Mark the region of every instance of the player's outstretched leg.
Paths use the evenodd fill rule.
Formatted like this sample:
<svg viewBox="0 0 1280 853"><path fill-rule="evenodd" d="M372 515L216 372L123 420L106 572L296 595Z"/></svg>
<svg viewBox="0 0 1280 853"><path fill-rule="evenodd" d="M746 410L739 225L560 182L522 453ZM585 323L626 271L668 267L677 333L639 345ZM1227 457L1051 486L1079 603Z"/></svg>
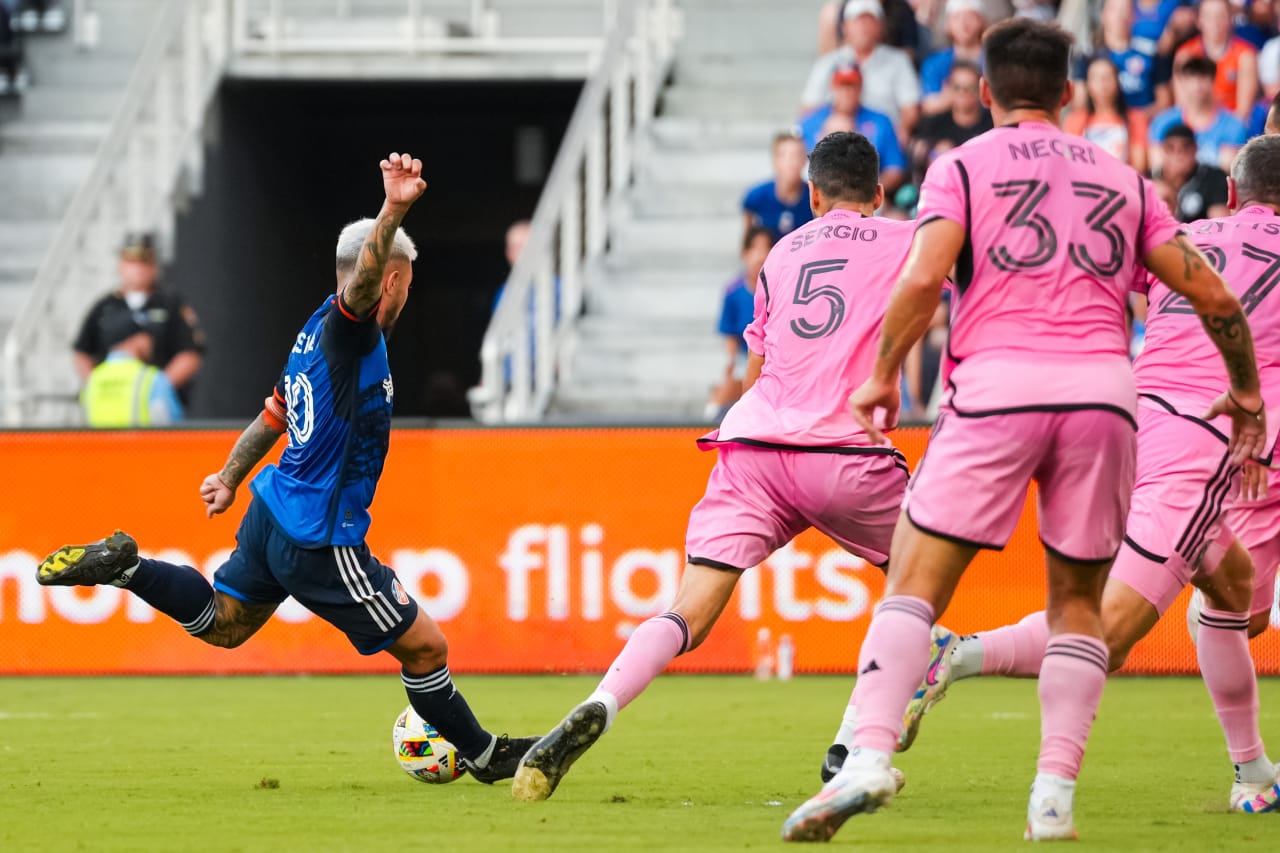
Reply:
<svg viewBox="0 0 1280 853"><path fill-rule="evenodd" d="M219 638L210 635L210 629L215 627L217 612L214 590L205 577L193 568L139 557L137 543L130 535L117 530L112 535L88 544L64 546L46 557L37 569L37 581L42 585L111 585L124 588L176 621L191 634L211 642Z"/></svg>
<svg viewBox="0 0 1280 853"><path fill-rule="evenodd" d="M422 608L417 608L411 626L386 650L402 663L401 679L413 709L458 750L464 766L477 781L490 784L513 777L520 760L538 738L534 736L519 738L491 734L479 722L463 695L455 688L447 663L447 642L437 623ZM371 561L376 571L381 565Z"/></svg>
<svg viewBox="0 0 1280 853"><path fill-rule="evenodd" d="M612 724L618 712L641 694L674 658L699 646L730 599L742 571L693 563L686 565L672 610L644 621L630 637L594 692L568 714L561 723L531 749L517 772L512 791L514 798L527 801L545 800L553 793L570 767Z"/></svg>
<svg viewBox="0 0 1280 853"><path fill-rule="evenodd" d="M931 657L925 677L910 701L904 719L904 729L898 740L897 751L905 751L911 747L918 732L921 719L930 709L944 698L951 681L951 659L953 650L960 641L960 637L940 625L935 625L931 630Z"/></svg>

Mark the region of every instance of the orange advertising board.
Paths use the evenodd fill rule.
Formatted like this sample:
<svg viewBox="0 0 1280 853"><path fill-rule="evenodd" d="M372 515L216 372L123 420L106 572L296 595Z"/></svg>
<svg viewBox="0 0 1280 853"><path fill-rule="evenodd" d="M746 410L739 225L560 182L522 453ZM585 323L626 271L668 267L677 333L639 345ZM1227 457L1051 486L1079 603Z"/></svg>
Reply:
<svg viewBox="0 0 1280 853"><path fill-rule="evenodd" d="M454 672L603 671L631 629L672 601L684 562L683 542L688 511L700 496L716 455L695 449L696 429L521 429L397 430L375 503L369 544L445 629ZM219 468L238 433L230 431L138 433L9 433L4 440L5 497L0 507L0 673L223 673L388 671L396 666L389 656L358 656L343 635L289 600L259 634L235 651L207 647L127 593L113 587L41 589L33 579L39 558L61 544L98 538L118 526L136 536L145 555L192 565L209 575L229 554L249 490L226 515L206 520L196 489L205 475ZM704 647L674 662L679 671L749 671L760 627L793 639L797 671L850 671L884 581L881 573L812 530L744 576L732 602ZM943 622L967 633L1015 621L1044 603L1043 559L1031 501L1006 551L979 556ZM1130 671L1191 673L1197 665L1183 622L1185 595L1130 659ZM1271 631L1252 645L1261 670L1280 674L1280 640ZM928 432L909 428L894 435L914 467Z"/></svg>

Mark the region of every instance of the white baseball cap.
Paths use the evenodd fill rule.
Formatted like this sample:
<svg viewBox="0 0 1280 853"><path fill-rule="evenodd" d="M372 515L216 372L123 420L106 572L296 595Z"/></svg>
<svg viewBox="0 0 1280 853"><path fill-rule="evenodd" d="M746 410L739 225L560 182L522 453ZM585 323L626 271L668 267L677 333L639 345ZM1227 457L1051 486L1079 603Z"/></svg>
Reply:
<svg viewBox="0 0 1280 853"><path fill-rule="evenodd" d="M863 14L869 14L879 19L885 15L880 0L849 0L843 8L842 20L851 20Z"/></svg>
<svg viewBox="0 0 1280 853"><path fill-rule="evenodd" d="M986 17L986 11L984 3L980 0L947 0L944 11L948 14L952 14L964 11L974 11Z"/></svg>

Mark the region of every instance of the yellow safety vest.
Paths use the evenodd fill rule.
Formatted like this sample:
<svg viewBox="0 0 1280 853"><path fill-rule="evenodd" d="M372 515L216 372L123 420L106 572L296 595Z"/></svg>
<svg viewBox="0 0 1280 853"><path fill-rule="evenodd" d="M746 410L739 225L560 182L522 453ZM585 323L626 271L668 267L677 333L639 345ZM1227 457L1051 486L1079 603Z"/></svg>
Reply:
<svg viewBox="0 0 1280 853"><path fill-rule="evenodd" d="M106 360L93 369L81 394L81 402L88 422L92 427L113 428L151 425L150 395L159 370L134 358Z"/></svg>

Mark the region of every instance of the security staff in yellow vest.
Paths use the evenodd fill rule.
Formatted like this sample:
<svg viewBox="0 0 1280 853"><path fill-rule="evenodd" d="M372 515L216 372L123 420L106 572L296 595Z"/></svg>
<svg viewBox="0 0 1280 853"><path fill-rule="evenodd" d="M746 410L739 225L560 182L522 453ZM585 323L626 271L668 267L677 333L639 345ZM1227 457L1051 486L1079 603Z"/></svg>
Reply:
<svg viewBox="0 0 1280 853"><path fill-rule="evenodd" d="M105 359L91 371L81 395L81 401L87 421L92 427L115 428L157 426L169 424L182 419L182 410L175 390L163 371L147 363L153 344L150 334L140 325L129 310L120 308L103 317L101 323L102 334L109 351Z"/></svg>

